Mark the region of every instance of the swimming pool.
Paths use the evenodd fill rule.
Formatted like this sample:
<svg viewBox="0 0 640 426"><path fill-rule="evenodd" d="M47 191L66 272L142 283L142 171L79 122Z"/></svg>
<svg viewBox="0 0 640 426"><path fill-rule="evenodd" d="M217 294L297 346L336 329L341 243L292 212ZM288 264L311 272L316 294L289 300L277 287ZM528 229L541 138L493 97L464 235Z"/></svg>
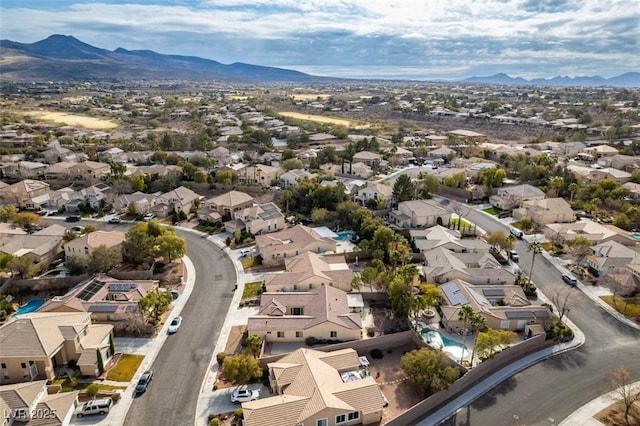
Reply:
<svg viewBox="0 0 640 426"><path fill-rule="evenodd" d="M340 232L336 233L336 236L332 239L339 241L351 240L353 238L354 234L352 231L342 231L344 232Z"/></svg>
<svg viewBox="0 0 640 426"><path fill-rule="evenodd" d="M15 316L18 316L24 314L30 313L35 311L39 308L45 303L45 299L33 299L26 304L22 306L15 312Z"/></svg>
<svg viewBox="0 0 640 426"><path fill-rule="evenodd" d="M468 348L459 343L448 338L437 331L428 329L421 329L421 335L424 341L434 348L441 350L445 352L458 361L463 358L466 358L469 354Z"/></svg>

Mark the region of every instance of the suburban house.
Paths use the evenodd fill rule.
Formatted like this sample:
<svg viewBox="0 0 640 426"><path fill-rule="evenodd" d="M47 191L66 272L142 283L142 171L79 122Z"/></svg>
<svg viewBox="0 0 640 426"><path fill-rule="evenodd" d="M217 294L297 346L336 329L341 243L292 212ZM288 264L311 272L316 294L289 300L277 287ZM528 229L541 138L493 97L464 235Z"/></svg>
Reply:
<svg viewBox="0 0 640 426"><path fill-rule="evenodd" d="M138 301L152 291L157 291L159 282L154 280L129 280L123 281L103 275L96 275L77 285L64 295L54 297L46 302L39 308L37 312L86 312L90 313L93 321L100 322L115 322L130 319L132 315L139 315Z"/></svg>
<svg viewBox="0 0 640 426"><path fill-rule="evenodd" d="M79 392L63 392L48 394L46 380L27 382L0 386L0 409L3 413L3 426L22 425L27 426L31 425L50 426L69 425L74 413ZM49 415L43 417L42 412Z"/></svg>
<svg viewBox="0 0 640 426"><path fill-rule="evenodd" d="M274 181L279 181L279 177L281 170L279 167L274 167L262 164L254 164L256 165L245 166L238 171L238 178L241 183L259 185L263 187L270 187Z"/></svg>
<svg viewBox="0 0 640 426"><path fill-rule="evenodd" d="M291 258L285 259L285 272L267 272L264 276L264 284L267 292L284 291L308 291L325 285L341 289L346 292L351 291L351 282L354 276L347 264L344 256L321 256L309 250Z"/></svg>
<svg viewBox="0 0 640 426"><path fill-rule="evenodd" d="M231 163L230 150L222 146L218 146L207 153L208 156L215 159L218 164L223 164L223 165Z"/></svg>
<svg viewBox="0 0 640 426"><path fill-rule="evenodd" d="M442 293L442 323L449 332L461 332L465 327L464 321L460 319L458 312L463 306L470 305L475 313L480 314L486 321L488 327L500 330L523 331L527 325L539 324L546 330L551 326L552 315L547 307L540 305L532 305L524 293L521 287L516 285L489 286L481 285L474 285L457 279L439 286Z"/></svg>
<svg viewBox="0 0 640 426"><path fill-rule="evenodd" d="M305 348L301 348L284 356L277 361L268 364L270 380L275 396L248 402L242 404L245 426L286 425L310 425L315 426L345 424L354 425L379 423L382 419L385 398L374 378L370 376L367 367L354 349L346 349L329 352L323 352Z"/></svg>
<svg viewBox="0 0 640 426"><path fill-rule="evenodd" d="M104 324L91 324L91 313L70 313L55 312L51 313L31 313L13 317L0 327L0 384L7 384L38 380L52 380L56 375L56 366L65 366L71 361L75 361L83 375L96 376L101 374L114 352L112 325Z"/></svg>
<svg viewBox="0 0 640 426"><path fill-rule="evenodd" d="M242 228L253 235L272 232L279 231L285 228L286 224L284 215L279 208L274 203L270 203L260 204L248 207L240 211L237 211L233 214L234 218L242 224Z"/></svg>
<svg viewBox="0 0 640 426"><path fill-rule="evenodd" d="M111 171L111 168L109 164L105 163L96 162L88 160L78 164L78 169L81 176L86 179L102 179L107 177Z"/></svg>
<svg viewBox="0 0 640 426"><path fill-rule="evenodd" d="M96 231L88 233L65 243L64 248L66 257L75 256L86 259L89 259L94 250L101 246L105 246L108 248L117 248L119 249L126 238L126 234L123 232L112 230L114 231Z"/></svg>
<svg viewBox="0 0 640 426"><path fill-rule="evenodd" d="M640 184L631 182L629 182L622 184L621 187L626 189L630 192L630 197L636 202L640 200Z"/></svg>
<svg viewBox="0 0 640 426"><path fill-rule="evenodd" d="M529 200L522 203L522 207L513 210L513 217L518 220L525 216L528 217L538 224L575 222L576 218L575 213L568 202L562 198L546 198L541 200Z"/></svg>
<svg viewBox="0 0 640 426"><path fill-rule="evenodd" d="M78 157L76 153L67 148L63 147L58 144L56 144L51 148L40 153L45 163L52 164L63 162L69 162L78 163Z"/></svg>
<svg viewBox="0 0 640 426"><path fill-rule="evenodd" d="M367 179L374 175L374 170L369 166L365 163L353 163L348 166L348 168L345 164L345 174L363 179Z"/></svg>
<svg viewBox="0 0 640 426"><path fill-rule="evenodd" d="M409 201L404 201L399 203L396 210L393 210L389 215L390 222L401 228L429 227L437 225L448 225L451 218L451 213L432 200L413 200Z"/></svg>
<svg viewBox="0 0 640 426"><path fill-rule="evenodd" d="M49 235L40 231L30 235L20 235L12 234L0 235L0 252L11 255L14 257L25 257L35 264L40 265L46 265L58 257L63 252L62 245L63 239L61 235Z"/></svg>
<svg viewBox="0 0 640 426"><path fill-rule="evenodd" d="M76 162L62 161L57 163L51 164L44 173L44 179L48 180L63 179L71 179L78 175L78 163Z"/></svg>
<svg viewBox="0 0 640 426"><path fill-rule="evenodd" d="M65 205L65 211L72 212L78 211L78 204L83 203L94 209L98 209L105 206L108 202L108 195L111 189L107 184L101 182L95 185L82 189L71 194L71 201Z"/></svg>
<svg viewBox="0 0 640 426"><path fill-rule="evenodd" d="M32 202L34 198L45 195L49 189L50 185L45 182L27 179L26 179L14 184L1 188L0 189L0 202L5 205L12 204L19 208L32 209L36 207L36 204Z"/></svg>
<svg viewBox="0 0 640 426"><path fill-rule="evenodd" d="M585 148L585 152L590 154L594 156L594 158L608 157L616 155L619 153L618 149L606 144L601 144L603 145L598 145L593 147Z"/></svg>
<svg viewBox="0 0 640 426"><path fill-rule="evenodd" d="M386 151L389 155L389 162L393 165L407 165L410 161L415 160L413 152L399 146L394 146Z"/></svg>
<svg viewBox="0 0 640 426"><path fill-rule="evenodd" d="M285 172L280 175L279 186L283 189L285 189L293 186L297 186L298 182L306 178L310 179L314 175L303 169L296 169Z"/></svg>
<svg viewBox="0 0 640 426"><path fill-rule="evenodd" d="M370 168L374 169L379 166L382 160L382 156L376 153L367 151L362 151L353 155L352 160L352 164L359 163L363 163L370 167Z"/></svg>
<svg viewBox="0 0 640 426"><path fill-rule="evenodd" d="M577 237L583 237L593 244L597 244L609 241L616 241L626 246L636 246L636 240L620 229L611 225L604 225L596 222L590 219L583 218L573 223L552 223L545 226L543 232L549 239L555 243L560 244L568 242Z"/></svg>
<svg viewBox="0 0 640 426"><path fill-rule="evenodd" d="M484 142L486 139L486 135L476 132L468 130L462 129L458 129L451 131L447 132L448 137L456 142L456 143L475 144Z"/></svg>
<svg viewBox="0 0 640 426"><path fill-rule="evenodd" d="M1 166L2 177L17 179L37 179L43 176L49 166L45 163L29 161L20 161L8 164Z"/></svg>
<svg viewBox="0 0 640 426"><path fill-rule="evenodd" d="M523 184L510 187L498 188L497 190L497 194L490 197L490 202L492 206L505 210L511 210L517 207L521 207L525 201L530 201L541 200L545 198L545 193L539 189L529 184Z"/></svg>
<svg viewBox="0 0 640 426"><path fill-rule="evenodd" d="M362 339L362 326L360 314L354 312L349 308L347 293L339 289L329 286L321 286L315 289L301 292L264 292L260 298L260 307L256 316L249 317L247 328L249 335L258 335L266 342L303 342L310 337L318 339L348 341Z"/></svg>
<svg viewBox="0 0 640 426"><path fill-rule="evenodd" d="M420 269L427 282L431 282L439 284L448 282L457 279L476 285L510 285L514 283L516 277L509 271L501 267L500 263L490 253L456 253L442 247L440 247L423 252L425 261L425 265Z"/></svg>
<svg viewBox="0 0 640 426"><path fill-rule="evenodd" d="M170 212L174 210L177 212L181 211L188 215L192 210L196 204L196 200L200 200L201 196L190 189L183 186L181 186L173 190L160 195L156 200L156 204L166 204L169 208Z"/></svg>
<svg viewBox="0 0 640 426"><path fill-rule="evenodd" d="M427 157L432 159L436 158L441 159L446 159L451 155L455 155L456 151L452 149L445 146L435 148L427 153Z"/></svg>
<svg viewBox="0 0 640 426"><path fill-rule="evenodd" d="M591 182L599 182L605 179L610 179L622 184L629 182L631 178L631 174L625 171L609 167L608 168L596 169L589 172L588 179Z"/></svg>
<svg viewBox="0 0 640 426"><path fill-rule="evenodd" d="M469 252L474 253L489 253L490 249L490 245L483 240L477 239L462 239L460 234L457 230L448 229L439 225L426 229L417 229L409 231L411 240L417 249L422 252L436 248L441 247L454 252L465 253Z"/></svg>
<svg viewBox="0 0 640 426"><path fill-rule="evenodd" d="M367 182L366 186L359 189L355 198L355 201L359 203L363 206L366 206L368 201L373 201L377 202L382 199L386 201L387 206L391 205L391 203L393 196L393 188L390 186L375 182Z"/></svg>
<svg viewBox="0 0 640 426"><path fill-rule="evenodd" d="M594 271L599 276L605 275L606 273L615 269L624 268L634 264L636 269L640 263L640 252L632 247L625 246L615 241L607 241L591 247L592 255L587 257L586 262L590 269Z"/></svg>
<svg viewBox="0 0 640 426"><path fill-rule="evenodd" d="M272 266L276 265L283 264L287 258L291 258L307 251L311 251L320 254L328 251L335 252L337 248L337 242L330 238L322 236L312 228L300 224L293 227L269 234L256 235L256 243L259 255L262 257L264 265Z"/></svg>
<svg viewBox="0 0 640 426"><path fill-rule="evenodd" d="M236 212L240 211L252 206L255 200L254 198L246 193L233 190L224 194L208 199L203 203L205 207L207 207L216 212L222 217L227 216L231 216Z"/></svg>
<svg viewBox="0 0 640 426"><path fill-rule="evenodd" d="M144 193L139 191L129 194L125 194L113 197L112 205L115 209L127 211L131 208L133 208L137 214L145 214L151 211L152 206L156 203L157 195ZM133 205L133 207L129 206Z"/></svg>

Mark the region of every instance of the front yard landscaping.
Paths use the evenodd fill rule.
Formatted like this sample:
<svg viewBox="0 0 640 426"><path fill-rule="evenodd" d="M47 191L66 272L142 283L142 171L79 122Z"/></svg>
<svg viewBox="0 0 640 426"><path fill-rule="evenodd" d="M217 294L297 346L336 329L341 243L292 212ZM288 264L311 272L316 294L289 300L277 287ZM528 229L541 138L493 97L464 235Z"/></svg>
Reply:
<svg viewBox="0 0 640 426"><path fill-rule="evenodd" d="M254 282L250 282L245 284L242 296L242 299L248 299L257 297L261 292L262 283L261 281L258 281Z"/></svg>
<svg viewBox="0 0 640 426"><path fill-rule="evenodd" d="M123 354L120 358L116 365L107 375L107 380L110 380L122 382L128 382L132 380L144 357L143 355L137 355Z"/></svg>
<svg viewBox="0 0 640 426"><path fill-rule="evenodd" d="M605 296L600 296L600 298L617 311L629 319L636 322L640 322L640 305L634 301L630 300L624 300L619 297L611 295L607 295Z"/></svg>
<svg viewBox="0 0 640 426"><path fill-rule="evenodd" d="M483 209L483 211L489 214L494 215L494 216L499 214L501 211L501 210L495 207L488 207L490 208Z"/></svg>

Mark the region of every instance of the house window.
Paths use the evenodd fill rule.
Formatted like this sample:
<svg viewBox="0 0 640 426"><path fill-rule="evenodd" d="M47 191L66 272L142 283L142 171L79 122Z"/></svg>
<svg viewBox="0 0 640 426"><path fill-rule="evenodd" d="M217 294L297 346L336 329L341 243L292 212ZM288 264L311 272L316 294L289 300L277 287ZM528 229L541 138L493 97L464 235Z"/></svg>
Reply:
<svg viewBox="0 0 640 426"><path fill-rule="evenodd" d="M357 411L352 412L348 413L348 419L349 421L358 420L359 418L359 412Z"/></svg>
<svg viewBox="0 0 640 426"><path fill-rule="evenodd" d="M318 419L316 422L316 426L328 426L328 419L326 418L322 418L324 419Z"/></svg>
<svg viewBox="0 0 640 426"><path fill-rule="evenodd" d="M26 369L27 368L26 363L21 363L21 368Z"/></svg>
<svg viewBox="0 0 640 426"><path fill-rule="evenodd" d="M284 338L284 332L280 331L277 332L277 337L280 338Z"/></svg>
<svg viewBox="0 0 640 426"><path fill-rule="evenodd" d="M304 309L301 307L295 307L291 309L291 315L304 315Z"/></svg>
<svg viewBox="0 0 640 426"><path fill-rule="evenodd" d="M309 287L310 290L313 289L313 283L312 285L310 282Z"/></svg>
<svg viewBox="0 0 640 426"><path fill-rule="evenodd" d="M296 338L301 338L303 337L303 333L300 331L296 331Z"/></svg>
<svg viewBox="0 0 640 426"><path fill-rule="evenodd" d="M4 369L8 368L7 367L5 363L1 363L0 366L0 368Z"/></svg>
<svg viewBox="0 0 640 426"><path fill-rule="evenodd" d="M346 414L341 414L336 416L336 419L335 423L338 424L345 423L346 421Z"/></svg>
<svg viewBox="0 0 640 426"><path fill-rule="evenodd" d="M336 338L337 336L337 331L331 331L330 333L330 337L332 338Z"/></svg>

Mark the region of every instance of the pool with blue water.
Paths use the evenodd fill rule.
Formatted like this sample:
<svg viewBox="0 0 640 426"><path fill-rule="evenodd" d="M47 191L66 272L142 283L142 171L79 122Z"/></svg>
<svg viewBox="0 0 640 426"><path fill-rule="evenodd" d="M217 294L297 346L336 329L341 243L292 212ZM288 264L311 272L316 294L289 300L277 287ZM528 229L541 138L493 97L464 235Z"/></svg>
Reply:
<svg viewBox="0 0 640 426"><path fill-rule="evenodd" d="M334 240L341 241L350 240L353 238L354 234L352 231L342 231L344 232L340 232L336 233L336 237L334 237Z"/></svg>
<svg viewBox="0 0 640 426"><path fill-rule="evenodd" d="M45 300L43 299L35 299L30 301L26 304L22 306L15 312L15 316L17 316L33 312L40 308L45 302Z"/></svg>

